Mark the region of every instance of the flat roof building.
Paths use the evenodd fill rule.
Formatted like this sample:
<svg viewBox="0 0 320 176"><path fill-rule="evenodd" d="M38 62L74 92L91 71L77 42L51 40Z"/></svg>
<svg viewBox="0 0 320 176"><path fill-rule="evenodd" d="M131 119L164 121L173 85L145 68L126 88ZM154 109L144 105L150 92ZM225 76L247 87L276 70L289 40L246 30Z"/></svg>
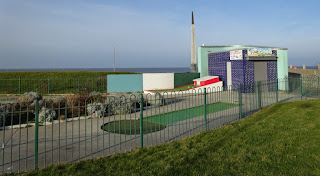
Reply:
<svg viewBox="0 0 320 176"><path fill-rule="evenodd" d="M202 46L198 48L198 70L200 73L200 77L211 76L218 76L223 83L223 86L226 88L231 85L244 84L257 81L274 80L283 78L288 77L288 72L287 49L283 48L274 47L243 45L234 45L230 46Z"/></svg>
<svg viewBox="0 0 320 176"><path fill-rule="evenodd" d="M277 77L279 78L283 78L288 77L288 65L287 52L287 48L271 47L265 46L245 45L227 45L225 46L202 46L198 47L198 72L200 73L200 77L208 76L209 74L209 66L208 59L209 53L224 52L234 50L246 50L250 48L271 48L271 49L276 51L277 61L277 71L278 69ZM213 75L211 76L215 76L217 75Z"/></svg>

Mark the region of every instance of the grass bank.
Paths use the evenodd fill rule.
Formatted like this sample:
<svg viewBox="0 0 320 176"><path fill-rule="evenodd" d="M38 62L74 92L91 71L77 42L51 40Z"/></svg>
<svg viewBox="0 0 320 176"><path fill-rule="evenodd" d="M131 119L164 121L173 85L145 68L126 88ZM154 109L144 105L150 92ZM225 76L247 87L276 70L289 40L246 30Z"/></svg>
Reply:
<svg viewBox="0 0 320 176"><path fill-rule="evenodd" d="M34 91L38 92L42 94L58 94L69 93L90 92L95 91L102 92L106 92L106 88L107 84L106 76L109 74L135 74L137 73L123 72L104 72L82 71L54 71L52 72L0 72L0 94L22 94L25 92Z"/></svg>
<svg viewBox="0 0 320 176"><path fill-rule="evenodd" d="M0 79L19 79L19 77L23 79L32 79L39 78L37 79L57 78L76 78L80 77L85 78L92 78L101 77L105 76L109 74L135 74L131 72L107 72L87 71L41 71L43 72L35 71L31 71L29 72L0 72Z"/></svg>
<svg viewBox="0 0 320 176"><path fill-rule="evenodd" d="M24 173L23 175L320 175L320 100L309 100L299 102L281 103L262 110L247 118L240 121L229 124L219 129L207 132L203 132L199 134L179 141L143 149L137 149L132 152L103 158L78 162L73 164L53 165L41 170Z"/></svg>

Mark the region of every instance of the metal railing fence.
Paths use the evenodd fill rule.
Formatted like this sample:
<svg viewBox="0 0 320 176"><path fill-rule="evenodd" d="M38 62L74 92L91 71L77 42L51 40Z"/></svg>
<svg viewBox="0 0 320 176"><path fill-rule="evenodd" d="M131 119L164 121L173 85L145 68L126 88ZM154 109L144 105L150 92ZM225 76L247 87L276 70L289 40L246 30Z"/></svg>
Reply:
<svg viewBox="0 0 320 176"><path fill-rule="evenodd" d="M320 92L320 85L316 78L311 79L297 78L288 78L280 80L264 81L233 85L226 88L212 88L175 92L168 92L153 94L139 94L123 95L119 97L91 97L84 99L63 99L47 101L35 101L31 103L15 103L5 104L0 107L0 140L2 144L0 154L0 173L23 172L28 170L46 167L51 164L72 163L81 160L111 155L117 153L124 153L139 147L151 146L178 140L204 131L218 128L233 121L237 121L252 114L258 110L276 103L300 100L310 98L319 98Z"/></svg>

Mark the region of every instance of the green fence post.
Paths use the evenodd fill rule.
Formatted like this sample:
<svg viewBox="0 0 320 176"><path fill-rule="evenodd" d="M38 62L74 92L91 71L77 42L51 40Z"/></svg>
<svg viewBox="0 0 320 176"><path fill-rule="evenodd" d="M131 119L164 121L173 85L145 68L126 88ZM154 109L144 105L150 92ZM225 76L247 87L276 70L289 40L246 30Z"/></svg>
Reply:
<svg viewBox="0 0 320 176"><path fill-rule="evenodd" d="M140 97L140 147L143 148L143 94L141 94Z"/></svg>
<svg viewBox="0 0 320 176"><path fill-rule="evenodd" d="M18 93L21 94L21 77L19 77L19 88Z"/></svg>
<svg viewBox="0 0 320 176"><path fill-rule="evenodd" d="M258 81L258 99L259 109L263 108L261 106L261 89L260 91L261 87L261 81Z"/></svg>
<svg viewBox="0 0 320 176"><path fill-rule="evenodd" d="M50 94L50 78L48 78L48 94Z"/></svg>
<svg viewBox="0 0 320 176"><path fill-rule="evenodd" d="M303 98L303 90L302 81L302 77L300 77L300 93L301 101Z"/></svg>
<svg viewBox="0 0 320 176"><path fill-rule="evenodd" d="M276 101L278 104L278 85L279 87L278 82L278 78L276 81Z"/></svg>
<svg viewBox="0 0 320 176"><path fill-rule="evenodd" d="M207 116L206 118L207 114L206 107L207 101L207 97L206 88L204 88L204 129L207 130Z"/></svg>
<svg viewBox="0 0 320 176"><path fill-rule="evenodd" d="M239 118L242 119L242 100L241 87L241 83L239 83L239 87L238 85L239 89L238 93L239 91Z"/></svg>
<svg viewBox="0 0 320 176"><path fill-rule="evenodd" d="M78 76L78 93L80 93L80 78Z"/></svg>
<svg viewBox="0 0 320 176"><path fill-rule="evenodd" d="M38 125L39 121L39 102L37 99L35 106L35 152L34 165L34 169L38 169L38 135L39 131L38 133L39 123Z"/></svg>

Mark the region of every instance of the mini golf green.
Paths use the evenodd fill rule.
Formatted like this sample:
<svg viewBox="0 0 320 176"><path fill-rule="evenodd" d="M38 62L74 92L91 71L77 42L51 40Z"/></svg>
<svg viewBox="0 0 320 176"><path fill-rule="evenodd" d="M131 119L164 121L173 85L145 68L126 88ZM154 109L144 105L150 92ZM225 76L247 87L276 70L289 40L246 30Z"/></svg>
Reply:
<svg viewBox="0 0 320 176"><path fill-rule="evenodd" d="M140 134L140 120L119 120L121 121L116 121L104 124L102 127L103 130L113 133L124 134L129 135ZM144 121L143 124L143 133L146 134L156 132L166 128L166 125L162 125L146 121Z"/></svg>
<svg viewBox="0 0 320 176"><path fill-rule="evenodd" d="M171 112L151 116L144 118L144 121L148 121L149 122L163 125L167 125L170 124L185 120L203 115L203 106L197 106L199 107L195 107ZM222 102L218 102L220 103L208 104L207 105L206 110L208 114L216 112L221 111L238 106L238 104Z"/></svg>
<svg viewBox="0 0 320 176"><path fill-rule="evenodd" d="M156 132L166 128L167 125L181 121L182 121L203 115L203 106L196 107L175 111L156 115L147 117L143 119L143 126L144 126L143 130L144 134ZM121 121L116 121L104 124L101 128L106 131L113 133L132 135L140 133L140 120L119 120ZM208 114L221 111L238 106L238 104L222 102L211 104L207 104L207 112Z"/></svg>

